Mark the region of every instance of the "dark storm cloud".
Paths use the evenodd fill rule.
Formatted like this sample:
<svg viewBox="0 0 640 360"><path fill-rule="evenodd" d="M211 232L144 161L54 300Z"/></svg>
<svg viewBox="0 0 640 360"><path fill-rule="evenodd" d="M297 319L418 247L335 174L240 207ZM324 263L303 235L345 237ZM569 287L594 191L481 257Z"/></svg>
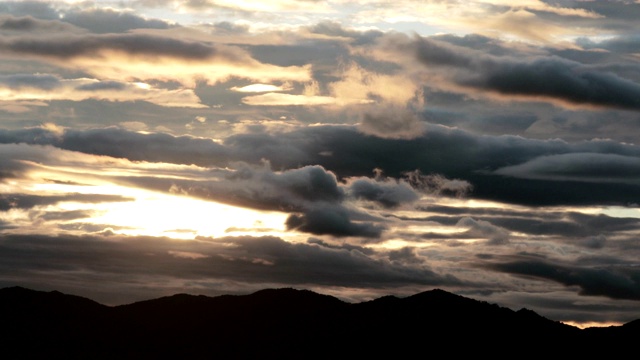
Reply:
<svg viewBox="0 0 640 360"><path fill-rule="evenodd" d="M631 265L587 267L564 265L541 259L527 258L512 261L487 265L488 268L498 271L524 276L552 280L567 286L579 286L581 295L598 296L606 296L613 299L619 299L640 300L640 269Z"/></svg>
<svg viewBox="0 0 640 360"><path fill-rule="evenodd" d="M200 197L217 199L238 205L262 209L286 211L300 211L314 206L314 203L340 204L344 197L344 190L340 187L334 174L319 166L309 166L278 172L273 171L267 166L256 167L245 164L236 164L236 170L231 170L225 173L215 181L201 182L183 182L175 181L174 191L181 192Z"/></svg>
<svg viewBox="0 0 640 360"><path fill-rule="evenodd" d="M18 130L0 130L0 143L22 143L44 145L52 145L63 149L99 155L105 155L118 158L126 158L133 161L144 161L167 162L181 164L197 164L203 166L223 166L228 163L229 157L226 148L210 139L187 136L174 136L163 133L150 133L144 134L113 127L115 128L93 129L80 131L67 129L62 136L42 128L33 128Z"/></svg>
<svg viewBox="0 0 640 360"><path fill-rule="evenodd" d="M48 74L14 74L10 75L0 75L0 85L15 90L27 88L34 88L44 90L52 90L61 86L60 79L56 76Z"/></svg>
<svg viewBox="0 0 640 360"><path fill-rule="evenodd" d="M110 33L125 32L129 30L143 28L166 29L172 26L168 23L157 19L147 19L128 12L120 12L110 9L99 9L95 9L80 11L73 11L65 13L62 21L68 22L76 26L87 29L95 33Z"/></svg>
<svg viewBox="0 0 640 360"><path fill-rule="evenodd" d="M0 211L6 211L12 209L30 209L37 206L53 205L62 202L98 203L107 202L114 202L133 201L133 199L127 197L115 195L91 194L77 194L55 195L48 196L46 195L9 194L8 194L0 194Z"/></svg>
<svg viewBox="0 0 640 360"><path fill-rule="evenodd" d="M189 241L160 238L129 237L125 239L84 236L80 237L63 236L53 237L38 235L31 236L1 235L0 243L0 274L12 274L1 278L2 282L31 279L34 272L40 273L42 285L50 282L50 286L61 285L72 276L72 280L82 283L99 275L105 287L112 282L120 282L124 276L130 279L145 277L162 281L169 277L187 282L201 280L303 285L348 286L381 288L411 285L430 285L461 284L454 276L437 274L422 264L392 261L387 258L368 255L357 250L329 248L314 244L290 243L276 237L234 237L215 239L200 239Z"/></svg>
<svg viewBox="0 0 640 360"><path fill-rule="evenodd" d="M473 88L488 90L507 95L550 98L577 104L600 106L636 110L640 110L640 84L621 77L613 73L599 71L576 61L572 61L553 56L541 57L533 59L521 59L505 56L494 56L429 38L421 38L410 45L398 46L401 51L415 51L416 59L428 67L433 66L456 70L453 79L457 84Z"/></svg>
<svg viewBox="0 0 640 360"><path fill-rule="evenodd" d="M417 191L412 188L408 183L391 180L383 181L362 177L363 178L350 179L347 189L349 195L359 199L364 199L376 202L386 207L390 208L398 206L404 203L410 203L419 199L419 195Z"/></svg>
<svg viewBox="0 0 640 360"><path fill-rule="evenodd" d="M206 166L230 166L235 160L257 165L267 160L272 168L285 170L318 165L341 179L371 175L373 169L382 169L385 175L398 179L405 178L416 189L420 189L419 182L411 182L407 174L418 170L426 192L438 195L463 195L506 202L533 205L581 204L628 205L640 196L640 187L637 182L637 173L628 170L629 163L635 163L640 156L640 147L608 140L597 140L569 143L558 139L536 140L513 136L480 136L462 130L430 125L422 136L414 139L385 139L362 134L352 127L342 126L317 126L277 134L255 133L230 136L221 144L205 139L185 136L177 137L166 134L141 134L113 128L86 130L67 130L62 134L55 134L39 128L18 130L0 130L0 143L50 144L64 149L135 160L157 161ZM499 169L540 161L535 159L581 159L580 161L555 172L570 171L570 177L523 178L510 174L502 174ZM605 165L615 181L602 181L603 173L589 164L589 158L614 160Z"/></svg>
<svg viewBox="0 0 640 360"><path fill-rule="evenodd" d="M296 230L310 233L318 235L328 234L339 237L346 236L356 236L368 238L379 238L384 228L378 225L367 223L357 223L352 221L347 210L341 207L319 205L321 206L315 206L301 215L291 214L286 221L287 230Z"/></svg>
<svg viewBox="0 0 640 360"><path fill-rule="evenodd" d="M202 43L157 36L141 34L105 34L103 35L86 35L82 36L66 35L56 35L48 37L39 37L7 39L0 41L0 49L7 52L24 55L31 55L57 58L62 60L84 56L98 56L101 51L106 50L121 51L127 54L152 57L163 56L188 60L204 60L217 57L229 60L240 60L238 56L229 50L221 50L213 46Z"/></svg>

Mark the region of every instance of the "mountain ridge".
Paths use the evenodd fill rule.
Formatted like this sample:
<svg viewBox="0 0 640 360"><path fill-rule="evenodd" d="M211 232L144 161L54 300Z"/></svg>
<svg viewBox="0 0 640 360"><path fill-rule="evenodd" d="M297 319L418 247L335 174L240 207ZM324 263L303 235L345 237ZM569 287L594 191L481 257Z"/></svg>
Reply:
<svg viewBox="0 0 640 360"><path fill-rule="evenodd" d="M119 359L152 357L157 358L191 357L196 358L250 358L265 357L293 358L295 354L311 352L316 356L332 356L336 354L381 355L411 354L427 346L457 339L470 346L455 351L465 352L475 348L484 348L497 340L516 346L536 346L528 351L566 351L574 355L589 344L608 351L630 349L640 334L640 319L617 327L581 329L546 318L526 308L515 311L498 305L476 300L439 289L429 290L405 297L386 296L359 303L349 303L332 296L294 288L264 289L245 295L222 295L213 297L183 293L116 306L103 305L89 299L56 291L46 292L17 287L0 289L0 315L3 320L2 337L9 346L4 350L16 358L30 359L55 354L68 358ZM19 346L26 340L34 342L38 346Z"/></svg>

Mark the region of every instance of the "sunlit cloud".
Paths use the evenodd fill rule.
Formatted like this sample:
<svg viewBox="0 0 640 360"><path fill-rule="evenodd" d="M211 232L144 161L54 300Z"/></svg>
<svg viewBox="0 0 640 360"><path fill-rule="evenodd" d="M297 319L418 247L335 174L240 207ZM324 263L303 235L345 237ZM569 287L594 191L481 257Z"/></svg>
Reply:
<svg viewBox="0 0 640 360"><path fill-rule="evenodd" d="M272 92L287 91L292 88L288 86L279 86L268 84L252 84L241 87L232 87L231 90L239 92L255 93L264 92Z"/></svg>
<svg viewBox="0 0 640 360"><path fill-rule="evenodd" d="M54 34L45 38L21 38L9 40L0 40L0 46L6 56L26 57L31 59L52 62L61 67L79 68L99 78L119 81L154 80L174 81L194 88L197 81L204 81L213 84L236 77L268 82L275 80L282 81L308 81L310 77L310 66L292 66L284 67L261 63L253 58L245 51L237 47L221 45L213 45L200 42L180 40L169 37L154 36L141 34L116 34L73 36L62 36Z"/></svg>
<svg viewBox="0 0 640 360"><path fill-rule="evenodd" d="M372 100L362 99L356 99L342 98L327 96L300 95L276 93L267 93L261 95L247 96L242 99L243 103L250 105L271 106L306 106L329 105L363 104L372 102Z"/></svg>
<svg viewBox="0 0 640 360"><path fill-rule="evenodd" d="M148 84L139 82L102 81L95 79L84 78L74 79L62 79L54 75L40 74L17 74L0 76L0 94L3 98L3 102L11 102L27 106L34 102L63 100L80 101L90 99L112 101L138 101L143 100L160 106L201 108L206 106L202 104L196 94L190 89L183 89L171 90L155 88Z"/></svg>

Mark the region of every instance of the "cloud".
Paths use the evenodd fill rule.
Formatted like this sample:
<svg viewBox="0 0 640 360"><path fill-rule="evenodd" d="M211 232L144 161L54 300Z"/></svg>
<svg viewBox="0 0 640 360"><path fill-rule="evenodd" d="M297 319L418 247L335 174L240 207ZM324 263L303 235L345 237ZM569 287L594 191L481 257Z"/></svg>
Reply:
<svg viewBox="0 0 640 360"><path fill-rule="evenodd" d="M558 264L550 261L535 259L523 259L513 261L488 265L491 269L517 275L553 280L566 286L576 286L580 288L580 294L590 296L605 296L616 299L640 300L640 270L633 266L603 266L590 268Z"/></svg>
<svg viewBox="0 0 640 360"><path fill-rule="evenodd" d="M508 56L495 56L425 37L416 39L410 44L395 44L398 53L413 53L418 61L428 68L440 68L447 80L458 87L458 91L486 90L496 95L527 100L543 99L560 104L568 104L636 110L640 109L640 84L609 72L603 72L577 62L554 56L538 57L525 59ZM483 94L473 91L475 97Z"/></svg>
<svg viewBox="0 0 640 360"><path fill-rule="evenodd" d="M267 12L297 12L299 11L313 13L323 13L330 12L331 8L323 2L312 0L275 0L267 3L257 0L247 0L240 3L232 0L183 0L174 2L179 9L201 12L225 10L238 11L243 11L251 13L258 12L258 13Z"/></svg>
<svg viewBox="0 0 640 360"><path fill-rule="evenodd" d="M487 238L487 244L492 245L503 245L509 243L510 232L483 220L478 220L468 217L464 217L458 221L457 226L465 227L469 228L464 235L468 237L475 238L473 237Z"/></svg>
<svg viewBox="0 0 640 360"><path fill-rule="evenodd" d="M81 30L69 24L56 20L42 20L29 16L14 17L12 16L0 15L0 31L8 35L17 35L21 33L27 33L29 34L40 33L44 34L54 32L81 32Z"/></svg>
<svg viewBox="0 0 640 360"><path fill-rule="evenodd" d="M96 8L77 11L67 11L61 18L61 20L72 24L81 28L87 29L94 33L109 33L126 32L133 29L149 28L156 29L165 29L170 28L173 24L157 19L149 19L139 16L132 12L128 11L118 11L114 9L107 9Z"/></svg>
<svg viewBox="0 0 640 360"><path fill-rule="evenodd" d="M351 196L358 199L363 199L376 202L387 208L392 208L402 204L414 202L418 200L420 196L408 183L389 178L385 179L372 179L363 177L351 178L347 179L346 191Z"/></svg>
<svg viewBox="0 0 640 360"><path fill-rule="evenodd" d="M6 194L0 194L0 211L6 211L12 209L30 209L39 206L53 205L63 202L98 203L107 202L113 202L132 201L134 198L114 195L90 194L82 194L48 195L9 194L5 193Z"/></svg>
<svg viewBox="0 0 640 360"><path fill-rule="evenodd" d="M358 211L347 209L343 203L346 199L346 191L343 185L339 184L334 174L319 166L309 166L278 172L272 171L268 166L258 167L237 164L235 169L222 177L205 181L172 181L171 192L178 193L255 209L283 211L290 214L286 221L286 229L311 233L316 235L351 236L360 236L368 238L379 238L384 227L368 222L356 221ZM145 186L144 180L129 179L130 182Z"/></svg>
<svg viewBox="0 0 640 360"><path fill-rule="evenodd" d="M0 143L25 143L41 145L53 145L62 149L118 158L125 158L134 161L166 162L180 164L187 163L208 166L223 165L228 163L229 157L226 148L210 139L187 136L174 136L164 133L142 133L130 131L115 127L85 130L64 129L61 134L39 127L20 130L0 130Z"/></svg>
<svg viewBox="0 0 640 360"><path fill-rule="evenodd" d="M67 130L62 134L55 134L40 128L0 131L0 143L50 144L63 149L128 159L134 161L150 161L220 167L231 166L238 161L261 166L263 160L268 160L272 168L285 170L317 165L341 178L368 176L377 167L390 177L407 179L414 188L436 195L453 196L466 196L471 194L476 198L522 204L551 205L583 204L626 205L636 196L640 196L640 188L633 180L635 175L623 169L640 157L640 147L608 140L598 140L570 143L558 139L536 140L513 136L480 136L458 129L429 125L424 135L413 139L387 139L360 134L353 126L314 126L275 134L261 133L235 134L218 143L208 139L155 133L143 134L112 128L85 130ZM525 178L541 167L527 168L527 173L518 167L520 177L497 174L497 170L524 163L548 156L565 164L570 159L577 159L588 152L602 165L606 158L613 160L603 166L612 170L611 181L585 161L579 162L577 166L565 165L571 177L564 179L546 174L544 178ZM249 187L255 193L259 193L258 187ZM419 176L409 174L419 169ZM606 181L595 181L603 177ZM183 184L187 187L195 184Z"/></svg>
<svg viewBox="0 0 640 360"><path fill-rule="evenodd" d="M32 16L43 19L57 19L59 16L59 12L52 6L51 2L41 1L4 1L0 3L0 12L7 13L17 16Z"/></svg>
<svg viewBox="0 0 640 360"><path fill-rule="evenodd" d="M473 189L473 186L468 181L457 179L449 179L440 174L434 174L424 175L418 170L405 172L404 175L409 184L413 187L429 194L436 195L442 195L459 197L463 197L470 193Z"/></svg>
<svg viewBox="0 0 640 360"><path fill-rule="evenodd" d="M285 86L279 86L268 84L251 84L241 87L232 87L231 90L239 92L246 92L250 93L257 92L267 92L286 91L290 89Z"/></svg>
<svg viewBox="0 0 640 360"><path fill-rule="evenodd" d="M30 89L36 89L46 91L50 91L61 86L61 79L55 75L47 74L13 74L9 75L4 75L0 76L0 86L4 87L11 90Z"/></svg>
<svg viewBox="0 0 640 360"><path fill-rule="evenodd" d="M81 101L90 99L112 101L147 101L160 106L177 107L204 108L208 106L200 104L200 100L192 89L182 89L170 90L155 88L148 84L137 82L103 81L88 78L68 79L62 79L52 74L14 74L0 76L0 92L3 96L3 102L18 102L30 106L33 101L60 101L64 100Z"/></svg>
<svg viewBox="0 0 640 360"><path fill-rule="evenodd" d="M409 110L390 107L385 107L376 111L368 111L363 114L361 123L359 124L359 128L363 133L385 138L398 139L410 139L420 137L425 131L424 125L421 118L416 114Z"/></svg>
<svg viewBox="0 0 640 360"><path fill-rule="evenodd" d="M352 99L354 100L343 99L327 96L318 96L300 95L276 93L267 93L265 94L243 97L242 102L248 105L259 106L308 106L331 105L342 104L351 102L360 103L366 103L368 100Z"/></svg>
<svg viewBox="0 0 640 360"><path fill-rule="evenodd" d="M612 234L619 234L626 233L633 234L640 224L640 219L633 217L616 217L603 214L587 214L580 212L579 208L573 209L560 208L555 210L548 209L525 208L521 209L480 207L457 207L438 205L431 205L425 207L419 206L418 209L424 213L433 214L425 218L425 221L437 221L443 223L442 217L447 220L446 224L454 224L466 217L479 221L484 221L514 233L528 234L530 236L539 236L554 237L555 240L588 247L591 245L604 244L605 236Z"/></svg>
<svg viewBox="0 0 640 360"><path fill-rule="evenodd" d="M607 241L605 236L601 234L596 236L592 236L582 239L579 244L587 248L596 249L600 249L604 247Z"/></svg>
<svg viewBox="0 0 640 360"><path fill-rule="evenodd" d="M309 67L282 67L261 63L254 59L244 50L238 47L215 44L203 41L180 39L167 36L134 33L112 34L75 34L53 33L46 36L34 37L29 36L0 40L0 47L4 56L53 62L58 66L83 70L97 77L120 81L143 80L155 80L174 81L189 87L195 87L196 81L205 81L212 84L235 77L269 82L273 80L282 81L308 81L310 77Z"/></svg>
<svg viewBox="0 0 640 360"><path fill-rule="evenodd" d="M537 157L524 163L505 167L495 170L495 174L532 179L539 179L563 181L614 182L637 184L640 179L640 157L614 154L584 153L570 153Z"/></svg>
<svg viewBox="0 0 640 360"><path fill-rule="evenodd" d="M379 238L384 228L380 226L369 223L357 223L352 221L348 213L344 208L335 206L319 205L312 208L301 215L293 214L288 217L286 221L287 229L302 231L318 235L328 234L339 237L346 236L358 236L368 238Z"/></svg>

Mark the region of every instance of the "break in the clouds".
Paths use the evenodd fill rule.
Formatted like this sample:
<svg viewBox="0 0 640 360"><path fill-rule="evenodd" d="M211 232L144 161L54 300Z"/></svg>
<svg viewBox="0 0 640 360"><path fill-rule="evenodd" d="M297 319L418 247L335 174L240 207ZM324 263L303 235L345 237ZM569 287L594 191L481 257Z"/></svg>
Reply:
<svg viewBox="0 0 640 360"><path fill-rule="evenodd" d="M636 25L640 4L632 1L416 1L178 1L4 1L0 2L0 261L0 283L72 292L115 304L179 292L214 294L243 293L269 286L299 286L357 301L390 294L403 295L437 287L518 309L524 307L569 324L618 324L637 319L640 212L640 137L640 35Z"/></svg>

